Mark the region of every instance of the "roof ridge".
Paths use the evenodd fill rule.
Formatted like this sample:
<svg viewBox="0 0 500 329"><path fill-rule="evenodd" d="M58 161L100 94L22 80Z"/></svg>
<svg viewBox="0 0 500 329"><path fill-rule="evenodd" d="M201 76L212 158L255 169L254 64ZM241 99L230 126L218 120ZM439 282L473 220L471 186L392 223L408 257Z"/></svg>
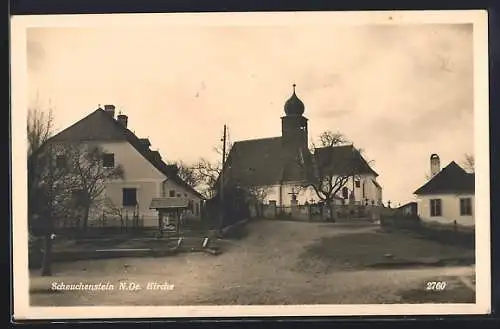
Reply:
<svg viewBox="0 0 500 329"><path fill-rule="evenodd" d="M260 138L250 139L235 141L234 144L239 143L251 142L255 141L266 140L276 139L280 139L283 137L279 136L275 136L277 137L268 137Z"/></svg>

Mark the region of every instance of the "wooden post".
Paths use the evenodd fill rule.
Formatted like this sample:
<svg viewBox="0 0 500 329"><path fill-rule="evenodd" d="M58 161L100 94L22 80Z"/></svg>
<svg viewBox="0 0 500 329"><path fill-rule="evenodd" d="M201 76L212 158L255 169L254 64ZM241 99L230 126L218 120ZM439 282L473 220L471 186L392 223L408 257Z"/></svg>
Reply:
<svg viewBox="0 0 500 329"><path fill-rule="evenodd" d="M225 210L224 197L224 176L225 164L226 156L225 158L226 150L226 129L227 129L226 125L224 125L223 132L223 136L222 143L223 141L222 160L222 167L220 177L220 204L221 202L219 225L219 230L221 233L223 228L224 222L224 214Z"/></svg>
<svg viewBox="0 0 500 329"><path fill-rule="evenodd" d="M177 220L176 231L178 237L180 234L180 211L178 208L176 211L176 216Z"/></svg>
<svg viewBox="0 0 500 329"><path fill-rule="evenodd" d="M159 233L160 237L163 237L163 214L164 216L163 211L164 210L158 209L158 225Z"/></svg>

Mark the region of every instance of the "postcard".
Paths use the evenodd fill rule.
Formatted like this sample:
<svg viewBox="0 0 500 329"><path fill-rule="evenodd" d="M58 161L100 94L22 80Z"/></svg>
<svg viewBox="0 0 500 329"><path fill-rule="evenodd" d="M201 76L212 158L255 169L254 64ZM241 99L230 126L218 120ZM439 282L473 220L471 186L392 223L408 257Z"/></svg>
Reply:
<svg viewBox="0 0 500 329"><path fill-rule="evenodd" d="M14 319L195 318L234 317L488 314L491 299L489 184L488 55L487 11L403 11L131 14L14 16L11 21L13 250Z"/></svg>

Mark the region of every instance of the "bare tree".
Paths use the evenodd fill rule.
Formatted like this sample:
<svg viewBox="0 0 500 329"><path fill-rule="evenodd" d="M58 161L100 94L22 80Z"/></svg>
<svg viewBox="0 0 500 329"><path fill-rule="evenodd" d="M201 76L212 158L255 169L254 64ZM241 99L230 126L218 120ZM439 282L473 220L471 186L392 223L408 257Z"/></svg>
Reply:
<svg viewBox="0 0 500 329"><path fill-rule="evenodd" d="M54 131L54 119L53 114L51 109L45 112L37 108L28 108L27 125L27 133L28 147L27 151L28 157L32 154L37 150L53 135Z"/></svg>
<svg viewBox="0 0 500 329"><path fill-rule="evenodd" d="M103 201L102 198L106 185L109 180L124 178L124 172L122 166L113 164L109 167L105 165L103 159L104 153L101 147L80 143L65 143L66 154L70 169L71 188L73 192L78 194L79 203L83 209L82 222L77 225L82 228L83 234L87 230L90 211L99 201Z"/></svg>
<svg viewBox="0 0 500 329"><path fill-rule="evenodd" d="M215 186L219 176L220 176L222 169L221 162L212 162L202 157L198 162L193 168L199 180L199 186L203 189L203 193L205 197L209 198L213 197L216 193Z"/></svg>
<svg viewBox="0 0 500 329"><path fill-rule="evenodd" d="M198 186L203 189L202 193L205 197L210 198L216 195L216 188L217 182L222 172L222 159L215 161L211 161L205 158L201 158L193 167L193 171L196 178L198 182ZM218 154L222 158L223 149L222 140L220 141L222 142L213 148L214 152ZM227 155L229 154L232 147L233 143L229 141L226 141L226 152L223 159L227 159Z"/></svg>
<svg viewBox="0 0 500 329"><path fill-rule="evenodd" d="M38 151L31 156L28 161L29 163L28 167L31 172L29 175L29 205L28 203L31 224L31 228L36 232L43 236L44 240L42 266L42 275L47 276L52 275L51 264L53 235L58 219L70 215L71 210L70 201L70 196L68 193L68 187L70 183L68 180L68 169L56 156L62 151L58 145L45 145L42 153Z"/></svg>
<svg viewBox="0 0 500 329"><path fill-rule="evenodd" d="M462 163L463 166L466 171L473 173L475 172L475 158L473 154L464 154L464 159Z"/></svg>
<svg viewBox="0 0 500 329"><path fill-rule="evenodd" d="M170 165L175 165L178 169L178 173L177 173L180 178L189 185L194 188L198 188L201 183L203 183L203 179L199 177L199 173L197 171L197 166L190 166L182 161L177 161L168 163Z"/></svg>
<svg viewBox="0 0 500 329"><path fill-rule="evenodd" d="M45 144L54 133L54 122L52 111L45 112L37 108L28 108L27 125L27 153L28 159L27 163L28 207L28 224L30 233L43 237L43 246L42 275L47 276L52 274L51 265L52 236L54 224L54 220L61 205L63 200L59 197L62 189L61 179L64 175L64 172L56 167L54 155L55 151L53 148L48 148L46 153L39 153L41 146Z"/></svg>
<svg viewBox="0 0 500 329"><path fill-rule="evenodd" d="M125 224L124 219L124 209L116 204L111 200L112 199L108 197L104 199L104 210L103 212L105 216L109 216L113 218L118 218L120 221L120 231L124 230Z"/></svg>
<svg viewBox="0 0 500 329"><path fill-rule="evenodd" d="M309 177L308 182L302 185L302 188L312 188L317 196L327 207L329 211L329 220L334 221L334 199L338 192L348 183L350 178L354 178L358 173L358 166L361 155L360 151L352 146L352 152L346 154L341 158L333 158L333 148L343 144L347 144L348 140L340 133L333 133L330 131L326 131L319 136L320 148L313 144L311 152L311 163L307 164L300 160L299 163L308 173Z"/></svg>
<svg viewBox="0 0 500 329"><path fill-rule="evenodd" d="M327 130L319 135L319 140L321 148L322 147L331 147L339 145L348 143L348 141L344 135L339 132L334 132L330 130ZM313 146L314 148L314 144L313 142Z"/></svg>

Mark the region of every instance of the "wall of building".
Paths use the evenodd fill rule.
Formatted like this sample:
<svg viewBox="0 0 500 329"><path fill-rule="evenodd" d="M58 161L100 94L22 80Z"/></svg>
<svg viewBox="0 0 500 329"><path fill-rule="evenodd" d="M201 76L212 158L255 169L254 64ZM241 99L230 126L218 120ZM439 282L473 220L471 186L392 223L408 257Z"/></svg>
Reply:
<svg viewBox="0 0 500 329"><path fill-rule="evenodd" d="M172 191L174 196L180 198L184 198L190 200L193 204L193 209L185 212L187 219L200 219L202 210L202 200L196 195L189 190L177 184L171 180L167 180L163 182L162 186L161 197L171 197L170 191Z"/></svg>
<svg viewBox="0 0 500 329"><path fill-rule="evenodd" d="M119 213L125 218L131 220L136 213L144 226L157 225L157 217L156 212L149 209L151 199L159 194L161 190L161 184L166 177L145 159L132 145L124 141L118 142L93 142L90 144L101 147L104 152L114 154L115 166L121 165L124 172L124 178L108 181L101 199L97 201L91 211L89 218L89 226L97 226L101 225L110 226L120 226ZM136 188L138 207L123 207L123 188Z"/></svg>
<svg viewBox="0 0 500 329"><path fill-rule="evenodd" d="M142 225L146 227L153 227L158 225L158 214L156 210L149 209L152 198L164 196L164 191L174 190L176 195L180 193L183 197L187 194L189 198L195 200L193 211L189 217L200 218L201 208L196 213L196 207L200 207L200 199L182 187L169 180L165 181L167 177L157 169L146 159L131 145L127 142L110 142L97 144L106 152L113 153L115 158L115 165L121 165L124 170L124 178L107 182L104 198L107 198L113 206L132 217L135 211L141 220ZM123 188L136 188L138 207L123 207ZM109 203L107 202L94 210L95 216L102 216L102 208L109 207ZM109 219L109 222L120 223L117 220L113 221Z"/></svg>
<svg viewBox="0 0 500 329"><path fill-rule="evenodd" d="M299 183L287 183L281 187L282 205L280 202L280 186L276 185L264 187L260 187L266 190L267 194L264 203L267 204L271 201L276 201L277 206L290 206L291 204L292 192L297 192L297 197L298 205L302 205L306 203L316 203L320 201L320 199L312 187L304 188L303 189ZM355 203L364 204L367 198L370 205L372 200L376 204L382 201L382 191L373 183L372 179L376 180L375 175L362 175L355 179L349 178L345 186L348 190L349 196L353 190ZM355 181L359 179L360 182L359 187L356 186ZM337 196L342 197L342 190L338 191ZM335 202L340 204L340 200Z"/></svg>
<svg viewBox="0 0 500 329"><path fill-rule="evenodd" d="M449 224L451 225L456 221L458 225L470 227L475 226L475 209L474 194L441 194L439 195L431 195L419 196L417 203L417 212L422 221L431 223L434 222L441 224ZM472 216L460 216L460 198L472 198ZM441 199L442 207L442 216L431 216L430 199Z"/></svg>

